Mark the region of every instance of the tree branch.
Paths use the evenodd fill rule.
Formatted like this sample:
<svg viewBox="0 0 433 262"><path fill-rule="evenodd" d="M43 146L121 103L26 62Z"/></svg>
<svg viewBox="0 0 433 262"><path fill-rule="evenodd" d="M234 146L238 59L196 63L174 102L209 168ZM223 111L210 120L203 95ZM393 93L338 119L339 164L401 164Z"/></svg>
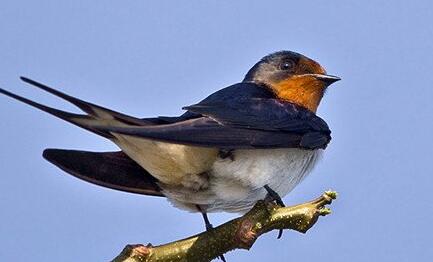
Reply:
<svg viewBox="0 0 433 262"><path fill-rule="evenodd" d="M166 244L158 246L146 245L127 245L123 250L112 262L147 262L160 261L158 262L171 261L175 262L191 261L204 262L209 261L223 254L235 249L250 249L258 237L263 234L276 229L291 229L303 233L307 232L317 221L320 216L328 215L332 211L324 205L330 204L337 196L337 193L333 191L327 191L320 197L312 201L299 205L288 207L281 207L274 204L260 201L247 213L241 217L232 220L213 229L191 237Z"/></svg>

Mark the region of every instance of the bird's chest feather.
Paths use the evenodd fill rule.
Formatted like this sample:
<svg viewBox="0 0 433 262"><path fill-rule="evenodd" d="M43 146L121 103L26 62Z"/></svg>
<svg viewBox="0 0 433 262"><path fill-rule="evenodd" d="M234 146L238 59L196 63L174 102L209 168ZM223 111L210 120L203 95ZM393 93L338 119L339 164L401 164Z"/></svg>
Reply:
<svg viewBox="0 0 433 262"><path fill-rule="evenodd" d="M235 151L233 160L228 158L224 159L220 159L215 162L212 169L212 175L211 186L213 186L215 191L221 198L229 200L239 198L239 194L243 193L241 189L251 190L262 189L264 185L268 185L283 197L301 181L314 165L318 158L319 151L315 151L291 148L293 149L273 149L239 150Z"/></svg>
<svg viewBox="0 0 433 262"><path fill-rule="evenodd" d="M266 190L262 187L267 184L282 197L292 190L309 172L320 157L321 149L316 151L297 149L257 149L253 150L237 150L233 152L233 158L217 159L214 163L209 171L208 186L206 189L198 191L192 191L184 187L163 187L164 192L168 198L175 206L192 211L196 211L195 206L197 204L205 208L207 212L221 211L232 212L242 212L246 211L250 208L259 200L263 199L266 195Z"/></svg>

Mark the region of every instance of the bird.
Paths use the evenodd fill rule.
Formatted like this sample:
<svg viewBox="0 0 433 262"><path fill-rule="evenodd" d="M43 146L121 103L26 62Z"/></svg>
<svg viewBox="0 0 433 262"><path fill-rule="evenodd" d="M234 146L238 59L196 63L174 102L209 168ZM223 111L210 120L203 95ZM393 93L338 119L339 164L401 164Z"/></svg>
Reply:
<svg viewBox="0 0 433 262"><path fill-rule="evenodd" d="M185 113L172 117L162 116L146 118L140 118L124 114L71 96L32 79L21 77L24 82L58 97L78 107L84 113L78 114L60 110L41 104L1 88L0 93L27 104L112 141L121 150L112 152L96 152L51 148L44 150L43 157L67 173L85 181L117 190L146 195L164 197L176 207L187 211L202 213L208 231L213 227L206 215L211 212L225 212L244 213L251 209L257 201L267 199L284 206L283 198L306 177L317 163L331 139L331 132L326 122L315 113L328 87L341 78L328 74L319 63L304 55L291 51L278 51L263 57L248 70L243 80L213 93L198 103L183 107Z"/></svg>

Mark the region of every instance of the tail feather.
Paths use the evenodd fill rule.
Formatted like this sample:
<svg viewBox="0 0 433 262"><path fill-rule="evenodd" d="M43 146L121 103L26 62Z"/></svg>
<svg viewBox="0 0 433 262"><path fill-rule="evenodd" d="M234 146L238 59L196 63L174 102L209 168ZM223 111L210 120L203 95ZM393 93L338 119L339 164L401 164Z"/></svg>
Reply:
<svg viewBox="0 0 433 262"><path fill-rule="evenodd" d="M157 180L122 152L91 152L74 150L52 149L46 149L43 153L44 158L64 171L80 179L101 186L126 192L156 196L164 196L157 184Z"/></svg>
<svg viewBox="0 0 433 262"><path fill-rule="evenodd" d="M72 150L48 149L43 152L44 158L68 173L76 177L97 185L128 192L157 196L163 196L157 184L157 180L144 169L121 151L119 152L108 152L100 153ZM119 127L153 125L155 120L140 119L117 112L79 99L68 95L33 80L24 77L20 77L23 81L69 102L76 106L87 114L77 114L53 108L36 102L8 91L0 88L0 93L71 123L85 129L109 139L114 139L112 134L101 127L109 128L107 126Z"/></svg>

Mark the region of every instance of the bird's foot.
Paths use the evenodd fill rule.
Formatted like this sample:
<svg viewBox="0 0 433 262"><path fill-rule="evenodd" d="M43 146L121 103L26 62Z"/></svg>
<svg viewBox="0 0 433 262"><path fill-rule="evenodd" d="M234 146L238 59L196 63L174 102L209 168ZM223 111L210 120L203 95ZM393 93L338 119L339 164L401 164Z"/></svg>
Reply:
<svg viewBox="0 0 433 262"><path fill-rule="evenodd" d="M213 225L211 224L206 212L198 205L197 204L197 209L199 210L202 215L203 219L205 223L206 232L207 231L209 231L213 229ZM218 257L220 258L222 262L226 262L224 255L222 255Z"/></svg>
<svg viewBox="0 0 433 262"><path fill-rule="evenodd" d="M264 187L267 192L267 197L266 195L265 201L269 201L270 202L274 201L279 205L282 207L285 207L285 205L278 193L276 192L267 185L264 186Z"/></svg>
<svg viewBox="0 0 433 262"><path fill-rule="evenodd" d="M206 231L209 231L213 229L213 225L211 223L210 224L208 220L207 223L205 220L205 225Z"/></svg>
<svg viewBox="0 0 433 262"><path fill-rule="evenodd" d="M264 187L267 192L267 197L266 195L265 201L273 202L274 201L279 205L282 207L285 207L285 205L278 193L276 192L271 188L267 185L264 186ZM283 229L280 229L278 234L277 239L279 239L281 238L283 233Z"/></svg>

